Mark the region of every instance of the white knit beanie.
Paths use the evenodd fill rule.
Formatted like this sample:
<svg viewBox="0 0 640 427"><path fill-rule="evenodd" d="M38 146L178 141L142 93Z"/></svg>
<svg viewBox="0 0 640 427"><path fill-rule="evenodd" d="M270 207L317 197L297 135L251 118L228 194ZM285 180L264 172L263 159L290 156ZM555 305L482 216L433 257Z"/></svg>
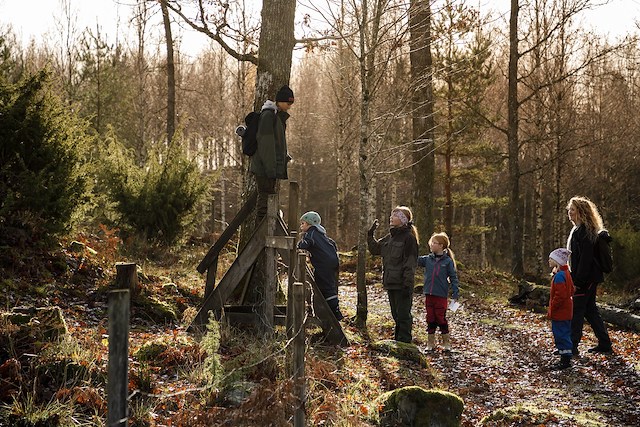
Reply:
<svg viewBox="0 0 640 427"><path fill-rule="evenodd" d="M555 261L561 266L566 265L568 262L571 252L571 251L565 248L559 248L554 250L550 253L549 258L554 260Z"/></svg>

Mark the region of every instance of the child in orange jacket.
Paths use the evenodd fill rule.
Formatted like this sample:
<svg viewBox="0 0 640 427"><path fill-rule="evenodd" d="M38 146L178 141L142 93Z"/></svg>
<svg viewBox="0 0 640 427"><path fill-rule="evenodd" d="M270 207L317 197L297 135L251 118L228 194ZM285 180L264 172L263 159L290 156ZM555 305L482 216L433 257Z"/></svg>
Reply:
<svg viewBox="0 0 640 427"><path fill-rule="evenodd" d="M558 248L551 252L549 256L549 266L553 268L553 277L551 281L550 297L548 311L548 316L551 320L552 330L557 351L560 356L560 361L550 367L553 370L562 370L570 367L572 355L571 324L573 309L573 303L572 296L575 289L567 263L572 252L565 248Z"/></svg>

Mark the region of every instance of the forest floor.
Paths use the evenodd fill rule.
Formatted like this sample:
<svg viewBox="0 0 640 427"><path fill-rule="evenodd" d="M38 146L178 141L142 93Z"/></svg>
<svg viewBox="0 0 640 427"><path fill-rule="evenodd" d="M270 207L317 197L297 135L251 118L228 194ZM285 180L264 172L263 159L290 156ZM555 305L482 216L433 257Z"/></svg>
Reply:
<svg viewBox="0 0 640 427"><path fill-rule="evenodd" d="M340 347L320 343L316 334L309 337L306 360L307 398L306 415L309 426L376 426L371 404L381 392L412 385L452 392L464 399L462 426L637 426L640 415L640 334L609 327L615 351L612 355L590 354L586 350L595 344L591 330L587 325L580 355L566 371L555 372L547 369L556 359L550 325L544 314L509 304L508 297L517 293L517 280L506 274L494 271L460 271L462 309L449 315L453 352L424 352L428 366L394 358L373 348L375 342L392 338L393 328L387 297L379 282L379 265L372 264L368 279L369 317L364 332L347 321L341 322L351 345ZM130 389L132 393L130 426L289 426L295 401L286 371L283 331L276 331L276 340L263 341L247 331L222 326L219 353L224 372L222 381L213 391L204 379L202 368L206 349L199 336L185 332L190 318L202 303L203 279L194 269L208 248L204 245L179 251L186 256L167 256L160 262L142 261L141 285L145 296L155 304L133 302L130 338ZM52 412L51 401L66 405L75 426L104 425L106 407L105 380L108 355L107 334L107 289L116 277L112 262L95 255L84 257L62 250L54 254L8 252L1 257L3 306L7 311L16 306L61 306L75 346L57 347L49 350L39 342L2 348L0 396L0 425L63 425L67 424L14 422L31 406ZM341 308L348 317L355 315L356 295L354 272L342 271L339 288ZM414 295L414 343L422 350L427 342L423 296ZM230 384L248 384L242 402L231 403L222 391ZM161 353L145 360L136 352L146 344L164 342ZM0 345L13 341L13 329L0 329ZM159 311L157 300L177 313L175 320ZM79 378L69 377L72 364L86 367ZM22 373L10 375L3 369L11 361ZM505 415L483 423L483 418L503 408ZM55 374L64 360L64 374ZM102 246L97 254L110 250Z"/></svg>
<svg viewBox="0 0 640 427"><path fill-rule="evenodd" d="M589 326L585 326L585 335L580 345L581 355L573 360L572 368L562 371L552 371L548 367L559 358L552 354L554 348L550 325L544 314L511 305L507 299L518 292L510 280L502 280L492 274L482 277L482 273L462 273L462 286L461 299L463 307L454 313L448 312L453 351L449 353L439 350L427 353L432 378L430 386L453 392L465 400L462 425L469 426L479 425L482 418L501 408L521 406L520 415L484 425L516 426L535 425L546 426L588 424L588 419L609 426L637 426L640 419L640 337L637 333L609 328L615 351L612 355L590 354L586 350L595 345L594 336ZM426 342L426 327L423 297L417 294L414 298L414 342L423 349ZM381 299L375 310L385 310L386 297L379 287L370 287L369 299ZM355 290L341 291L342 300L351 304ZM557 418L553 410L576 416L576 420ZM537 416L533 416L535 411L543 411Z"/></svg>

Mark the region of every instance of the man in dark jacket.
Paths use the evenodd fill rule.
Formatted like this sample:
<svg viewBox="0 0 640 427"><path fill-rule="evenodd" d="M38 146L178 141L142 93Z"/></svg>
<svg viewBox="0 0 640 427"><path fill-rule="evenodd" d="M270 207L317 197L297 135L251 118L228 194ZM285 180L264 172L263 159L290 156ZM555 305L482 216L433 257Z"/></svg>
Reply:
<svg viewBox="0 0 640 427"><path fill-rule="evenodd" d="M254 174L258 193L256 223L257 224L266 216L268 194L276 194L277 179L288 179L287 164L290 159L287 149L286 136L286 122L289 117L288 111L294 102L294 95L292 90L286 85L280 88L275 97L275 102L267 99L261 110L257 133L257 151L251 158L250 171Z"/></svg>

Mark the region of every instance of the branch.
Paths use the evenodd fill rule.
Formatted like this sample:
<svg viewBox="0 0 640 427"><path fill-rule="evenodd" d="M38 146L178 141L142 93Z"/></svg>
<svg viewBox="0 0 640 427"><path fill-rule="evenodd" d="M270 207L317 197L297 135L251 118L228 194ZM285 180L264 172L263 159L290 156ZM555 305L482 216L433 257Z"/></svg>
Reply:
<svg viewBox="0 0 640 427"><path fill-rule="evenodd" d="M239 61L246 61L256 65L258 64L258 59L255 52L241 53L231 47L221 36L221 31L227 24L225 19L220 25L216 26L215 30L211 30L205 18L205 9L203 4L203 0L198 0L199 16L199 24L193 21L184 14L178 1L167 1L167 7L184 21L188 26L197 31L206 35L210 38L215 41L231 56Z"/></svg>

